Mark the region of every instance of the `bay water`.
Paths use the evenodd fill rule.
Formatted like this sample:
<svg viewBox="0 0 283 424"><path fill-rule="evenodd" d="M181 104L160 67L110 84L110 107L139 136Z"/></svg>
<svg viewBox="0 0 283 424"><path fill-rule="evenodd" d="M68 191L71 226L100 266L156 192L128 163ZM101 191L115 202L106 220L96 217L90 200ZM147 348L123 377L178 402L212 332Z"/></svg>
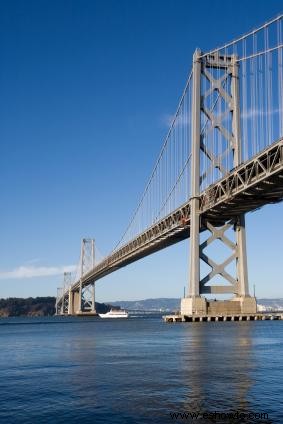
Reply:
<svg viewBox="0 0 283 424"><path fill-rule="evenodd" d="M132 317L128 319L106 320L95 318L56 317L42 318L0 318L0 423L24 424L29 423L118 423L167 423L171 422L220 423L283 423L283 398L282 394L283 366L283 321L184 323L163 323L161 316L156 317Z"/></svg>

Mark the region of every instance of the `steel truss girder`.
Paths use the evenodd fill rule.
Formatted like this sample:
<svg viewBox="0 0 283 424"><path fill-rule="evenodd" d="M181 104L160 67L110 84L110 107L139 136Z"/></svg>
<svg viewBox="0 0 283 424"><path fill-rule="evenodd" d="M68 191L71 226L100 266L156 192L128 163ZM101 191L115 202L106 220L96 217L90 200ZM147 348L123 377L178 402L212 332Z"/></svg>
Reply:
<svg viewBox="0 0 283 424"><path fill-rule="evenodd" d="M259 190L257 186L260 181L273 187L279 184L279 198L273 190L270 190L271 201L274 196L274 201L278 201L281 200L280 195L282 188L278 182L267 179L278 172L281 168L283 163L283 142L282 139L270 146L251 160L237 167L226 176L214 184L210 186L204 191L200 197L200 208L202 212L214 209L219 203L224 201L229 202L237 195L242 193L252 197L254 194L251 188L254 187Z"/></svg>
<svg viewBox="0 0 283 424"><path fill-rule="evenodd" d="M190 206L188 202L176 210L159 221L137 237L116 251L115 251L96 266L94 271L96 275L108 267L114 271L116 269L116 263L119 263L121 259L126 257L130 264L131 258L139 254L146 256L142 253L147 249L150 249L152 254L152 252L160 249L160 244L167 244L169 240L180 235L179 241L187 237L187 235L181 237L181 233L187 232L189 228L190 210ZM85 276L85 282L91 281L93 273L91 272Z"/></svg>

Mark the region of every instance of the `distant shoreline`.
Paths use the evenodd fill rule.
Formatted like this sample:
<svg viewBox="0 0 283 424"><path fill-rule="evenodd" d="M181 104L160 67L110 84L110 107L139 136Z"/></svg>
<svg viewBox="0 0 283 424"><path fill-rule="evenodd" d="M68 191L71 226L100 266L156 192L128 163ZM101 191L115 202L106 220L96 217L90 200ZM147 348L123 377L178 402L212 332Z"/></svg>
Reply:
<svg viewBox="0 0 283 424"><path fill-rule="evenodd" d="M55 315L55 306L56 298L48 296L46 297L40 297L18 298L12 297L5 299L0 299L0 317L41 316L51 316ZM96 309L98 313L104 313L110 310L111 307L119 307L134 312L146 312L159 313L177 311L180 305L180 298L157 298L153 299L148 299L133 301L119 301L103 303L96 302ZM272 299L262 298L257 299L258 305L258 310L262 312L276 311L283 310L283 298L274 298Z"/></svg>

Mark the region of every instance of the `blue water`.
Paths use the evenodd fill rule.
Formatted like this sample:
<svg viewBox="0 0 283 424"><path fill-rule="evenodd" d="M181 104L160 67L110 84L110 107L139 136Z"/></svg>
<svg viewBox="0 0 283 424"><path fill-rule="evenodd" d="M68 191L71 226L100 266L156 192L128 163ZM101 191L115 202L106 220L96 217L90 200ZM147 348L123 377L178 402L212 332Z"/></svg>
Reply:
<svg viewBox="0 0 283 424"><path fill-rule="evenodd" d="M81 319L77 318L56 317L52 318L9 318L0 320L0 423L115 423L166 423L173 422L222 423L283 423L282 381L283 377L283 321L196 323L165 324L160 318L131 318L127 320L104 320L97 318ZM268 413L268 418L259 419L218 416L196 419L171 418L171 413L229 413Z"/></svg>

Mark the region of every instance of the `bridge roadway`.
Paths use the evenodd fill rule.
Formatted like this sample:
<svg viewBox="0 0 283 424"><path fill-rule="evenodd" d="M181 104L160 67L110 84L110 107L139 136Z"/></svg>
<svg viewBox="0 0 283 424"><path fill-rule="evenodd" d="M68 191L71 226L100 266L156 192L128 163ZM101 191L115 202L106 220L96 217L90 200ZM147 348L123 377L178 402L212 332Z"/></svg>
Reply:
<svg viewBox="0 0 283 424"><path fill-rule="evenodd" d="M253 211L267 204L283 201L283 139L280 139L252 158L233 169L223 178L210 186L200 194L200 208L201 232L206 229L204 224L206 220L215 225L221 225L241 213ZM155 223L145 231L129 242L112 253L95 267L83 276L82 281L83 287L129 264L155 252L190 237L190 200L159 221ZM78 291L80 286L80 279L70 287L73 292Z"/></svg>

